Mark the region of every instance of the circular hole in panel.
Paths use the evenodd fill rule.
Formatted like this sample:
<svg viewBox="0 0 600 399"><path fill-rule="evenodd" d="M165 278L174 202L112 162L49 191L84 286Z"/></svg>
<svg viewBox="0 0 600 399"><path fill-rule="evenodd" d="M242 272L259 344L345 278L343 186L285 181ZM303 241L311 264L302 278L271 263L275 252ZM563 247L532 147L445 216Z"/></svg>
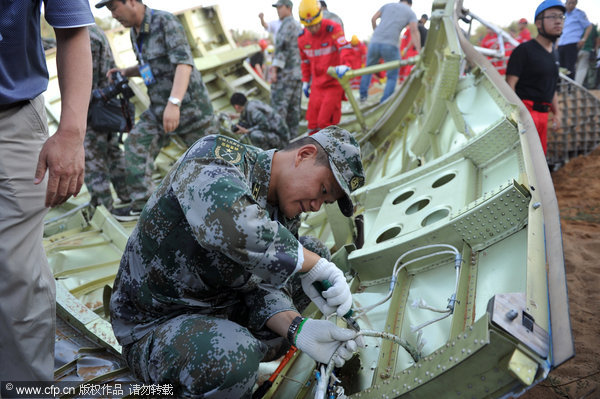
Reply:
<svg viewBox="0 0 600 399"><path fill-rule="evenodd" d="M414 192L415 191L411 190L403 193L396 197L393 201L393 205L396 205L406 200L411 197L414 193Z"/></svg>
<svg viewBox="0 0 600 399"><path fill-rule="evenodd" d="M423 220L421 224L423 228L424 227L430 225L437 222L438 221L443 219L449 215L449 210L444 208L445 209L440 209L430 214L426 217Z"/></svg>
<svg viewBox="0 0 600 399"><path fill-rule="evenodd" d="M413 214L419 211L424 208L429 204L430 200L428 199L421 199L413 204L406 210L406 214L408 215Z"/></svg>
<svg viewBox="0 0 600 399"><path fill-rule="evenodd" d="M432 188L437 188L442 186L446 184L452 180L456 177L456 173L452 172L452 173L447 174L439 178L432 184Z"/></svg>
<svg viewBox="0 0 600 399"><path fill-rule="evenodd" d="M378 243L391 239L395 237L400 233L402 227L396 226L387 230L380 235L379 236L376 241Z"/></svg>

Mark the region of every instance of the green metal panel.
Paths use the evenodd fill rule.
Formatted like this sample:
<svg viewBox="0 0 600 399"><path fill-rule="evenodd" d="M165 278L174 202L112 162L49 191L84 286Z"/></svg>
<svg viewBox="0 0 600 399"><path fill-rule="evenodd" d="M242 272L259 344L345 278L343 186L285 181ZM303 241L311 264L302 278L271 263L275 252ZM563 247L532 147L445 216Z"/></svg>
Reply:
<svg viewBox="0 0 600 399"><path fill-rule="evenodd" d="M456 274L453 254L444 254L414 262L399 273L391 299L357 318L362 328L393 333L420 350L421 359L416 363L404 349L382 338L365 337L368 345L340 376L348 395L355 397L496 397L519 392L547 375L551 357L547 343L551 330L548 303L550 292L546 283L546 253L553 278L549 280L551 286L561 285L562 250L546 248L546 236L556 245L557 234L549 235L545 224L556 219L551 181L543 175L534 143L537 136L528 115L510 96L502 79L488 70L461 36L455 22L455 1L434 0L428 41L409 77L386 103L377 106L372 102L359 107L362 117L345 113L341 125L354 129L361 144L366 173L366 185L352 194L365 228L342 216L334 205L302 218L301 233L317 236L336 252L333 259L351 276L355 308L372 305L388 295L394 262L409 251L430 244L452 245L463 255L453 314L421 329L422 336L411 328L436 317L430 310L410 306L422 298L430 306L443 310L454 290ZM58 280L60 314L103 346L119 351L109 336L104 304L132 223L121 226L101 207L91 220L84 195L48 215L45 244L50 264ZM218 8L207 7L187 11L179 16L187 30L216 111L227 111L229 94L238 89L258 98L268 98L268 85L260 81L242 61L254 48L236 48L223 28ZM315 384L313 360L299 352L276 381L267 397L312 397ZM156 179L162 178L186 147L175 140L158 156ZM504 299L506 307L514 303L520 317L508 323L498 307ZM111 40L130 49L128 34L114 31ZM522 323L531 318L534 340L528 338ZM435 250L424 250L404 259L404 263ZM561 330L559 343L568 341L570 331ZM563 344L559 359L569 356L569 348ZM305 314L317 317L314 305ZM119 51L119 61L128 57ZM470 71L463 68L468 63L474 67Z"/></svg>
<svg viewBox="0 0 600 399"><path fill-rule="evenodd" d="M485 249L478 254L478 274L476 291L475 318L477 319L481 317L485 314L488 301L497 293L512 292L525 292L527 279L526 276L526 229L521 231Z"/></svg>

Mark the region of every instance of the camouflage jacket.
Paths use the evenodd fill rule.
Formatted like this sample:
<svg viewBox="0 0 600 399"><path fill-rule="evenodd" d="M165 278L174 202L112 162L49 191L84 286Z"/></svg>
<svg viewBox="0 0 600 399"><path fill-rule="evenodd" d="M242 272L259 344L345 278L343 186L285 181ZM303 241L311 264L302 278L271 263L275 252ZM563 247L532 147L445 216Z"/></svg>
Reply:
<svg viewBox="0 0 600 399"><path fill-rule="evenodd" d="M274 55L272 65L279 68L278 73L278 79L295 80L300 80L302 76L300 66L301 65L300 54L298 47L298 35L302 32L302 28L297 23L291 16L284 18L278 31L276 37Z"/></svg>
<svg viewBox="0 0 600 399"><path fill-rule="evenodd" d="M344 29L344 25L340 17L336 14L328 10L324 10L323 13L323 18L326 19L333 21L337 23Z"/></svg>
<svg viewBox="0 0 600 399"><path fill-rule="evenodd" d="M139 64L148 63L156 82L146 87L150 100L149 112L154 120L162 126L163 113L170 95L177 65L182 64L191 65L192 69L189 84L181 105L179 126L173 133L182 134L191 132L209 123L212 119L213 109L200 73L195 67L189 43L183 27L177 17L167 12L146 7L145 15L140 30L137 36L134 29L130 29L130 38Z"/></svg>
<svg viewBox="0 0 600 399"><path fill-rule="evenodd" d="M247 146L227 137L211 135L199 140L177 162L147 203L128 241L114 285L111 301L111 320L115 334L121 344L125 345L140 339L156 325L183 313L196 313L227 317L234 309L242 306L247 309L247 328L260 329L271 316L282 311L294 309L292 301L282 288L290 276L300 269L302 261L302 247L296 237L299 218L287 219L266 201L274 150L264 151L252 146Z"/></svg>
<svg viewBox="0 0 600 399"><path fill-rule="evenodd" d="M89 25L88 29L90 37L90 44L92 53L93 71L92 90L105 87L109 85L109 81L106 75L109 70L115 67L115 63L112 51L107 37L102 29L96 25Z"/></svg>
<svg viewBox="0 0 600 399"><path fill-rule="evenodd" d="M272 107L258 100L250 100L246 103L245 107L240 116L240 124L245 125L250 132L257 130L263 132L272 132L281 137L283 143L286 144L289 142L289 130L285 122L281 116L274 111Z"/></svg>

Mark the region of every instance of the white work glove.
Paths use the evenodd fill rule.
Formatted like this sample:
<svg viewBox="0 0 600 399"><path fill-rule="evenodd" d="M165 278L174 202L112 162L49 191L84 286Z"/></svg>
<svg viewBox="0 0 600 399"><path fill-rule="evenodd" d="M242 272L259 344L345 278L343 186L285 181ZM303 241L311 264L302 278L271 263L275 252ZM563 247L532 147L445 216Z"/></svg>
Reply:
<svg viewBox="0 0 600 399"><path fill-rule="evenodd" d="M310 94L310 83L308 82L303 82L302 85L302 90L305 96L308 98Z"/></svg>
<svg viewBox="0 0 600 399"><path fill-rule="evenodd" d="M333 356L336 367L341 367L346 361L350 359L358 347L365 348L363 336L357 336L357 332L352 330L339 327L329 321L325 320L306 319L306 320L296 335L295 346L299 349L306 353L313 359L318 362L327 364Z"/></svg>
<svg viewBox="0 0 600 399"><path fill-rule="evenodd" d="M335 66L335 71L338 77L341 78L342 78L347 71L351 68L346 65L337 65L339 66Z"/></svg>
<svg viewBox="0 0 600 399"><path fill-rule="evenodd" d="M322 313L327 316L335 312L340 316L344 316L350 309L352 305L352 298L349 286L342 271L333 263L322 257L310 271L300 277L302 286L304 292L317 306ZM328 289L320 293L312 284L317 281L320 282L327 280L333 285Z"/></svg>

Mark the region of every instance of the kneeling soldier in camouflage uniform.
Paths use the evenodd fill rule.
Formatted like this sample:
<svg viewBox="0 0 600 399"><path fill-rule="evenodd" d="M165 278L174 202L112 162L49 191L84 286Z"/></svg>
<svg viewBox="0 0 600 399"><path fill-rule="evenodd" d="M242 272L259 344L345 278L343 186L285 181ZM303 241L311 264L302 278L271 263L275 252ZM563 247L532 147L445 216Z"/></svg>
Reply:
<svg viewBox="0 0 600 399"><path fill-rule="evenodd" d="M281 151L264 151L223 136L208 136L198 141L177 162L147 203L127 244L115 282L110 304L112 325L128 365L136 377L148 383L172 383L177 397L230 398L248 398L257 379L259 362L277 359L293 344L317 361L327 363L331 356L340 367L363 342L355 331L338 327L328 320L303 319L298 315L302 308L295 299L307 295L324 314L344 315L352 305L351 293L342 271L329 261L306 247L310 240L296 239L300 213L318 210L323 203L337 202L343 214L350 217L354 210L349 194L365 182L358 144L347 131L332 125L310 137L299 139ZM328 279L333 286L320 295L311 283Z"/></svg>
<svg viewBox="0 0 600 399"><path fill-rule="evenodd" d="M280 149L286 146L290 139L288 127L282 117L277 113L268 105L258 100L252 100L248 101L244 94L238 92L233 94L230 100L231 104L240 115L239 122L234 133L247 136L252 144L265 150L272 149Z"/></svg>

